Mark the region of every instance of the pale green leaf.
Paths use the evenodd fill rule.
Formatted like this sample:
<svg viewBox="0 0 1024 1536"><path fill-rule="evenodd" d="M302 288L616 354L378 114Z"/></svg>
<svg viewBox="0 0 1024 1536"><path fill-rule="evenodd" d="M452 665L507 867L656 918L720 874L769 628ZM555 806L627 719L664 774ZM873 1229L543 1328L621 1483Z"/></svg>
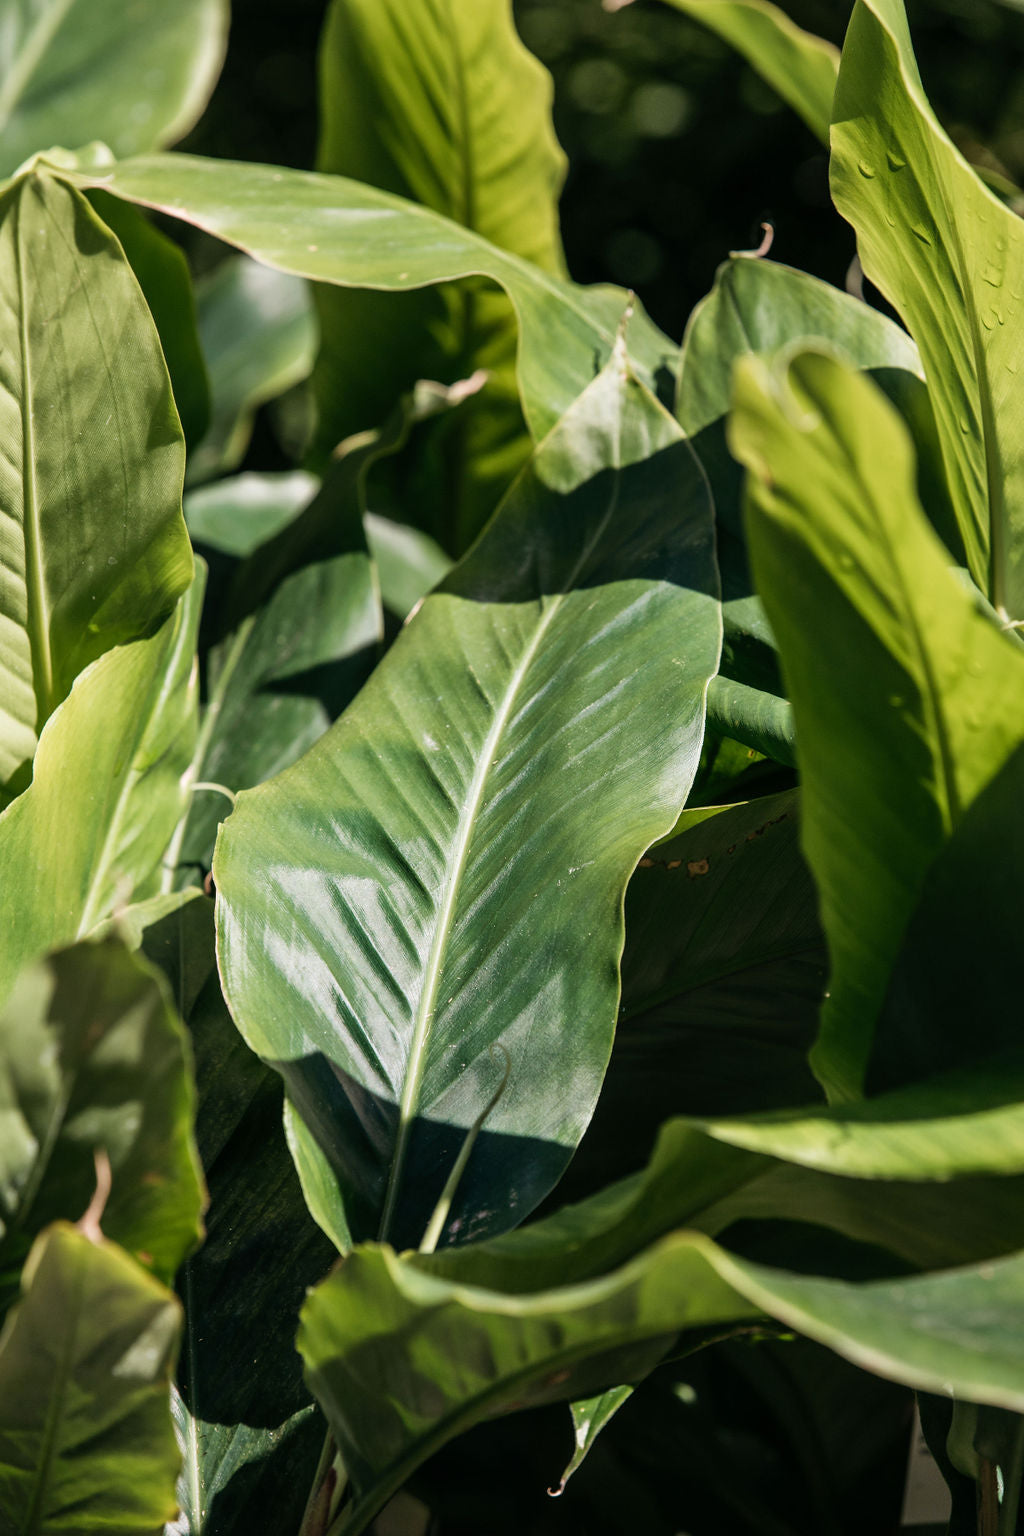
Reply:
<svg viewBox="0 0 1024 1536"><path fill-rule="evenodd" d="M80 146L94 140L104 140L121 156L173 144L199 118L219 72L226 42L229 0L180 0L170 7L157 0L6 0L0 12L0 145L0 175L9 175L34 152L56 145Z"/></svg>
<svg viewBox="0 0 1024 1536"><path fill-rule="evenodd" d="M0 567L0 781L23 789L38 733L84 667L111 647L147 633L170 609L191 578L192 558L179 506L185 449L155 326L121 249L79 193L45 176L29 176L0 197Z"/></svg>
<svg viewBox="0 0 1024 1536"><path fill-rule="evenodd" d="M170 618L151 638L116 647L86 669L42 732L31 786L0 815L0 858L5 874L0 891L0 925L5 936L0 958L0 1001L6 998L20 968L46 951L82 938L121 907L159 892L166 849L184 804L183 775L191 756L196 726L195 639L203 588L202 572Z"/></svg>
<svg viewBox="0 0 1024 1536"><path fill-rule="evenodd" d="M520 323L518 378L523 410L535 441L549 431L609 356L629 297L620 289L604 286L586 288L571 284L424 207L341 177L178 155L144 156L108 169L83 167L61 172L84 186L101 185L116 195L190 222L278 270L345 287L398 291L473 275L489 276L509 293ZM677 349L638 309L629 330L630 357L641 378L652 387L674 371Z"/></svg>

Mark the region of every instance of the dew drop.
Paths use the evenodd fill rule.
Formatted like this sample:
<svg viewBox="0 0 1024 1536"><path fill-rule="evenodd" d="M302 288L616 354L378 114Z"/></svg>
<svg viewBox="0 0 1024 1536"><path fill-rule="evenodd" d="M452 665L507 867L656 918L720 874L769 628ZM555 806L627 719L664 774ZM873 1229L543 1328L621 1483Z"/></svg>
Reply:
<svg viewBox="0 0 1024 1536"><path fill-rule="evenodd" d="M899 154L892 150L886 151L886 157L889 168L894 172L897 172L905 167L906 161Z"/></svg>
<svg viewBox="0 0 1024 1536"><path fill-rule="evenodd" d="M898 709L903 707L905 701L903 697L897 694L891 694L888 700L890 706L895 709Z"/></svg>
<svg viewBox="0 0 1024 1536"><path fill-rule="evenodd" d="M1018 370L1017 362L1009 361L1005 365L1006 371L1015 375Z"/></svg>
<svg viewBox="0 0 1024 1536"><path fill-rule="evenodd" d="M858 163L858 167L860 174L866 178L873 178L875 174L874 170L868 162L862 159Z"/></svg>
<svg viewBox="0 0 1024 1536"><path fill-rule="evenodd" d="M961 431L965 434L970 433L970 424L966 417L961 417L959 420L959 426Z"/></svg>
<svg viewBox="0 0 1024 1536"><path fill-rule="evenodd" d="M912 233L923 243L930 246L932 242L931 234L921 225L911 225Z"/></svg>
<svg viewBox="0 0 1024 1536"><path fill-rule="evenodd" d="M991 309L983 313L981 317L983 326L990 331L994 328L995 322L994 312Z"/></svg>
<svg viewBox="0 0 1024 1536"><path fill-rule="evenodd" d="M115 566L118 562L116 556L110 555L107 561L108 566Z"/></svg>
<svg viewBox="0 0 1024 1536"><path fill-rule="evenodd" d="M891 227L896 227L896 222L895 217L890 212L886 211L885 218L886 223Z"/></svg>

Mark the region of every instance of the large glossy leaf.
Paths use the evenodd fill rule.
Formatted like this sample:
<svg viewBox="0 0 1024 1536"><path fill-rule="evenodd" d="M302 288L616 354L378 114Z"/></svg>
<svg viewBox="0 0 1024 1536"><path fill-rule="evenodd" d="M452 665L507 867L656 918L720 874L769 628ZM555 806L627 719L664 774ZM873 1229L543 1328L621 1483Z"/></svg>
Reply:
<svg viewBox="0 0 1024 1536"><path fill-rule="evenodd" d="M524 413L535 440L545 435L610 354L628 296L619 288L574 286L426 208L377 189L339 177L178 155L141 156L110 169L63 171L82 185L99 185L122 197L190 222L281 271L340 286L398 291L474 275L491 278L509 293L520 323L518 378ZM677 349L638 311L630 327L630 356L642 379L652 385L674 367Z"/></svg>
<svg viewBox="0 0 1024 1536"><path fill-rule="evenodd" d="M626 899L626 940L622 963L622 999L614 1049L594 1119L560 1189L562 1198L575 1198L644 1164L661 1123L671 1115L736 1115L812 1102L819 1091L805 1059L815 1033L827 966L813 881L799 850L799 795L792 792L711 812L685 811L673 837L649 849L629 883Z"/></svg>
<svg viewBox="0 0 1024 1536"><path fill-rule="evenodd" d="M197 311L191 276L183 251L140 210L99 190L88 197L96 212L117 237L139 283L157 329L186 443L192 450L205 434L210 418L210 387L198 334Z"/></svg>
<svg viewBox="0 0 1024 1536"><path fill-rule="evenodd" d="M0 1001L6 998L20 968L49 949L81 939L119 907L158 893L164 880L163 858L183 805L183 774L190 760L196 727L195 637L202 596L201 574L171 617L151 638L115 648L86 669L42 732L31 786L0 817L0 864L5 872L0 892L0 924L5 938L0 953Z"/></svg>
<svg viewBox="0 0 1024 1536"><path fill-rule="evenodd" d="M238 559L250 555L261 545L276 535L311 502L319 487L318 478L301 471L278 473L246 473L222 479L188 492L184 500L186 522L193 541Z"/></svg>
<svg viewBox="0 0 1024 1536"><path fill-rule="evenodd" d="M510 0L335 0L327 15L320 56L322 112L318 167L419 202L559 277L565 273L558 227L557 200L565 166L550 123L551 81L543 67L522 47L513 24ZM317 295L324 340L314 380L319 410L318 450L385 420L395 398L424 376L450 382L487 370L487 385L458 418L438 424L433 475L421 477L417 515L453 552L462 553L531 449L515 382L516 315L505 293L473 282L419 290L403 299L323 288Z"/></svg>
<svg viewBox="0 0 1024 1536"><path fill-rule="evenodd" d="M238 467L250 442L256 408L307 377L316 351L317 328L309 286L300 280L242 257L229 257L197 286L198 323L201 343L210 375L212 418L208 431L188 464L189 483L194 484Z"/></svg>
<svg viewBox="0 0 1024 1536"><path fill-rule="evenodd" d="M920 346L936 415L945 465L971 573L998 609L1024 618L1024 409L1017 374L1024 357L1024 225L981 182L941 129L927 102L914 58L902 0L858 0L844 49L834 109L831 170L833 194L840 211L855 226L863 269L899 311Z"/></svg>
<svg viewBox="0 0 1024 1536"><path fill-rule="evenodd" d="M179 507L185 450L156 330L120 247L80 194L45 175L23 178L0 199L0 556L6 575L0 593L0 783L23 785L39 732L82 668L111 647L144 634L169 611L191 577L191 554Z"/></svg>
<svg viewBox="0 0 1024 1536"><path fill-rule="evenodd" d="M229 0L184 0L170 8L155 0L7 0L0 15L0 58L4 63L0 87L0 175L8 175L34 152L59 144L74 148L96 139L106 141L122 156L174 143L199 117L219 72L227 34Z"/></svg>
<svg viewBox="0 0 1024 1536"><path fill-rule="evenodd" d="M0 1531L5 1536L52 1536L68 1531L94 1536L117 1530L155 1536L176 1510L174 1486L180 1460L170 1413L169 1389L180 1329L180 1312L174 1296L114 1244L93 1239L63 1222L42 1233L26 1263L23 1299L10 1313L0 1336Z"/></svg>
<svg viewBox="0 0 1024 1536"><path fill-rule="evenodd" d="M819 888L833 970L813 1062L832 1094L858 1093L888 977L929 866L976 797L1024 736L1024 651L1002 633L951 569L916 500L909 440L898 418L872 384L825 355L806 352L774 368L752 359L739 364L731 443L749 469L748 531L755 577L779 644L797 727L804 794L804 846Z"/></svg>
<svg viewBox="0 0 1024 1536"><path fill-rule="evenodd" d="M622 891L638 856L677 816L699 757L704 691L717 662L720 634L709 508L698 467L674 422L628 372L619 353L545 441L473 551L418 611L353 707L301 763L263 789L243 795L221 835L216 857L221 969L231 1010L252 1047L279 1067L305 1126L300 1167L318 1218L339 1241L377 1229L417 1243L467 1132L510 1072L465 1175L447 1233L461 1239L516 1222L551 1188L591 1115L609 1050L616 1006Z"/></svg>
<svg viewBox="0 0 1024 1536"><path fill-rule="evenodd" d="M51 1221L76 1219L87 1208L95 1183L94 1150L106 1151L112 1171L111 1193L103 1216L106 1233L164 1280L170 1282L186 1254L198 1242L201 1193L198 1165L192 1139L193 1096L189 1058L181 1026L158 975L113 939L59 951L22 972L0 1016L0 1306L4 1305L3 1279L15 1279L34 1236Z"/></svg>
<svg viewBox="0 0 1024 1536"><path fill-rule="evenodd" d="M733 46L802 118L813 133L827 145L832 102L839 62L838 50L830 43L796 26L782 10L765 0L665 0L670 5L711 29ZM629 0L606 0L607 8L614 9Z"/></svg>

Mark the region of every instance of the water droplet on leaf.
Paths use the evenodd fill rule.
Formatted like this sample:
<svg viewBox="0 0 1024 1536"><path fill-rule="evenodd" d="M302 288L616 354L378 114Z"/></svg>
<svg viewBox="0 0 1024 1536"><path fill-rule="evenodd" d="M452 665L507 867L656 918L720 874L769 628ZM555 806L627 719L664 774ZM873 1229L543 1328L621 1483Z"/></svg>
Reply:
<svg viewBox="0 0 1024 1536"><path fill-rule="evenodd" d="M861 175L867 178L872 178L875 174L875 170L863 159L858 162L858 168Z"/></svg>

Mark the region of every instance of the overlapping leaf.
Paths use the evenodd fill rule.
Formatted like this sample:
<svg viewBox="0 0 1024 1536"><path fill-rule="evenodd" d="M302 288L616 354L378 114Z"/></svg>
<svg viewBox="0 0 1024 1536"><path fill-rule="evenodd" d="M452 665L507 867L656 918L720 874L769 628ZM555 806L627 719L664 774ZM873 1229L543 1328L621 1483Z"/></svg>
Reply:
<svg viewBox="0 0 1024 1536"><path fill-rule="evenodd" d="M377 1228L417 1243L467 1132L510 1072L464 1177L447 1234L460 1239L520 1220L557 1178L589 1119L610 1046L616 1003L622 891L638 856L675 819L697 764L707 681L716 666L720 635L709 509L699 469L673 421L631 376L618 354L542 445L475 549L420 609L354 705L302 762L260 790L243 795L221 835L216 857L220 960L229 1005L251 1046L281 1069L299 1119L300 1171L317 1217L340 1244Z"/></svg>
<svg viewBox="0 0 1024 1536"><path fill-rule="evenodd" d="M62 172L84 186L100 185L117 195L192 223L281 271L340 286L398 291L474 275L491 278L507 291L521 326L517 370L523 411L534 439L539 440L568 408L610 354L627 297L623 290L604 286L585 288L570 284L430 210L377 189L339 177L180 155L157 155L125 161L115 167ZM630 328L630 356L641 378L652 386L673 371L678 350L638 311Z"/></svg>
<svg viewBox="0 0 1024 1536"><path fill-rule="evenodd" d="M171 608L191 577L192 559L179 505L185 450L156 330L122 250L78 192L43 175L24 178L0 199L0 566L0 781L21 788L41 729L82 668L111 647L147 633Z"/></svg>
<svg viewBox="0 0 1024 1536"><path fill-rule="evenodd" d="M928 868L972 802L1024 737L1024 651L1003 633L949 566L949 557L927 525L915 495L912 453L903 425L872 384L825 355L807 352L770 367L753 359L739 364L731 444L749 470L748 530L754 574L778 641L798 734L804 797L804 844L820 893L833 970L815 1057L816 1069L833 1094L850 1095L860 1091L881 1000Z"/></svg>
<svg viewBox="0 0 1024 1536"><path fill-rule="evenodd" d="M193 1091L182 1027L155 972L129 954L117 940L60 950L22 973L0 1015L0 1309L6 1303L4 1281L15 1281L32 1240L49 1221L76 1219L87 1207L95 1185L94 1151L106 1152L112 1171L112 1186L103 1221L108 1235L167 1282L199 1239L200 1178L192 1137Z"/></svg>
<svg viewBox="0 0 1024 1536"><path fill-rule="evenodd" d="M157 1534L177 1510L174 1488L180 1460L171 1419L169 1390L180 1330L180 1311L174 1296L114 1244L89 1237L63 1222L42 1233L26 1263L23 1298L8 1316L0 1337L0 1532L7 1536L74 1530L88 1536L117 1529Z"/></svg>
<svg viewBox="0 0 1024 1536"><path fill-rule="evenodd" d="M844 48L833 114L831 176L836 206L854 226L865 272L901 314L920 348L937 420L945 467L971 574L996 607L1016 618L1024 617L1024 400L1017 376L1024 359L1024 225L983 184L940 127L926 99L915 61L902 0L858 0Z"/></svg>
<svg viewBox="0 0 1024 1536"><path fill-rule="evenodd" d="M317 166L421 203L556 276L565 276L556 209L565 164L550 123L551 83L543 67L525 51L514 30L509 0L336 0L328 12L320 55L323 112ZM319 410L319 451L384 420L396 397L422 377L453 381L486 369L487 385L458 418L438 424L430 474L417 477L416 514L458 554L467 546L530 451L515 383L516 317L507 297L495 288L474 283L424 289L403 299L323 288L317 295L324 340L314 380Z"/></svg>
<svg viewBox="0 0 1024 1536"><path fill-rule="evenodd" d="M0 1001L6 998L20 968L46 951L84 936L121 906L169 888L162 862L184 804L183 774L191 758L196 726L195 637L202 594L201 575L170 617L151 638L116 647L86 669L42 733L31 787L0 815L0 862L5 873L0 892L0 927L5 935L0 957Z"/></svg>
<svg viewBox="0 0 1024 1536"><path fill-rule="evenodd" d="M227 33L229 0L183 0L170 8L156 0L8 0L0 17L0 58L4 63L0 87L0 175L8 175L34 152L59 144L74 148L94 140L104 140L123 156L173 143L198 119L219 71Z"/></svg>

